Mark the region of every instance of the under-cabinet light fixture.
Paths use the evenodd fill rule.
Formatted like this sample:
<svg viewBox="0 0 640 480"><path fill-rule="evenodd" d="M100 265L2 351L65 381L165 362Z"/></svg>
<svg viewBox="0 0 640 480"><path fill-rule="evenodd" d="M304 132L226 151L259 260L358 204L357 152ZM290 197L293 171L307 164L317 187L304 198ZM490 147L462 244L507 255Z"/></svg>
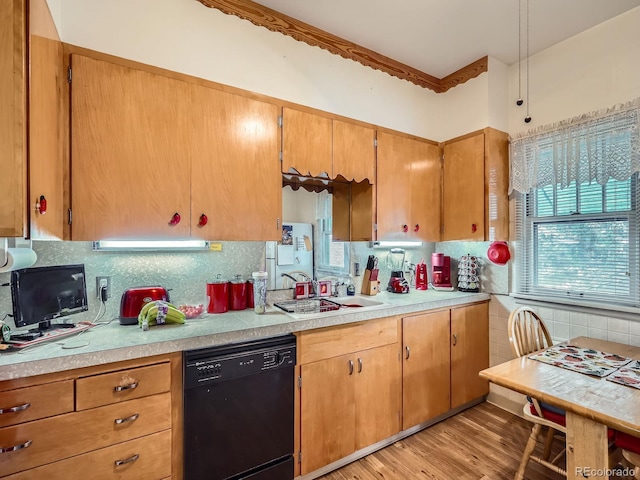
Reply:
<svg viewBox="0 0 640 480"><path fill-rule="evenodd" d="M371 243L372 248L392 248L396 247L403 248L417 248L422 246L424 242L414 241L375 241Z"/></svg>
<svg viewBox="0 0 640 480"><path fill-rule="evenodd" d="M92 247L94 251L194 251L209 250L210 242L202 240L102 240L98 241L94 241Z"/></svg>

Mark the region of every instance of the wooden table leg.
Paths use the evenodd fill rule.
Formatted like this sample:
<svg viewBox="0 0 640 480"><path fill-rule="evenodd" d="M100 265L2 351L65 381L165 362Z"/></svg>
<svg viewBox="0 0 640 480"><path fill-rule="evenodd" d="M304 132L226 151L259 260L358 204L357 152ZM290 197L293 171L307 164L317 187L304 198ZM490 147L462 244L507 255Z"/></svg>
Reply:
<svg viewBox="0 0 640 480"><path fill-rule="evenodd" d="M607 480L608 458L608 443L606 426L570 412L566 412L567 444L567 480L575 480L587 478L594 480Z"/></svg>

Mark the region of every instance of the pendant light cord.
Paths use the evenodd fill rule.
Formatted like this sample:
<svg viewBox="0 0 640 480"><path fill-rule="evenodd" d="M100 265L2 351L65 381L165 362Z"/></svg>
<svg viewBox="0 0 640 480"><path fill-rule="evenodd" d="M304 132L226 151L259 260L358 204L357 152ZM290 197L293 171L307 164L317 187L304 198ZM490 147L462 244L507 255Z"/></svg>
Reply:
<svg viewBox="0 0 640 480"><path fill-rule="evenodd" d="M518 51L518 98L519 102L522 98L521 91L521 83L522 85L521 76L521 58L522 54L521 43L522 43L521 38L521 6L522 0L518 0L519 5L518 6L518 42L519 46Z"/></svg>
<svg viewBox="0 0 640 480"><path fill-rule="evenodd" d="M526 0L526 62L526 99L527 111L525 119L525 123L530 123L531 119L529 112L529 105L530 101L529 90L529 59L530 53L529 42L529 0Z"/></svg>

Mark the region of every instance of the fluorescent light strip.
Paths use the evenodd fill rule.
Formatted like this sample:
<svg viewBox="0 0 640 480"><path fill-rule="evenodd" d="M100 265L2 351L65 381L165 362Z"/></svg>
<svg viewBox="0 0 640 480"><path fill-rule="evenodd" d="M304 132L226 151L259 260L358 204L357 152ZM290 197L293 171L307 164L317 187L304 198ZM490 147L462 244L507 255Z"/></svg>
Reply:
<svg viewBox="0 0 640 480"><path fill-rule="evenodd" d="M424 242L412 241L376 241L372 243L372 248L389 248L398 247L403 248L421 247Z"/></svg>
<svg viewBox="0 0 640 480"><path fill-rule="evenodd" d="M174 250L209 250L209 242L202 240L102 240L93 242L93 250L98 251L141 251Z"/></svg>

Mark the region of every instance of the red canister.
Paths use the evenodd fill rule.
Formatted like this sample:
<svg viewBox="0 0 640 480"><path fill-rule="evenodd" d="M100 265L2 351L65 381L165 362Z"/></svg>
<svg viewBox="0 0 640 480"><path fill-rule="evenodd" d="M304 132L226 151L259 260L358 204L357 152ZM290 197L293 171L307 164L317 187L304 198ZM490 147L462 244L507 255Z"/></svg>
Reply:
<svg viewBox="0 0 640 480"><path fill-rule="evenodd" d="M207 283L208 306L207 311L209 313L223 313L229 311L229 282L218 278L217 279Z"/></svg>
<svg viewBox="0 0 640 480"><path fill-rule="evenodd" d="M247 283L242 279L240 275L236 275L236 277L230 283L230 310L244 310L247 306L247 300L246 296L247 292Z"/></svg>

